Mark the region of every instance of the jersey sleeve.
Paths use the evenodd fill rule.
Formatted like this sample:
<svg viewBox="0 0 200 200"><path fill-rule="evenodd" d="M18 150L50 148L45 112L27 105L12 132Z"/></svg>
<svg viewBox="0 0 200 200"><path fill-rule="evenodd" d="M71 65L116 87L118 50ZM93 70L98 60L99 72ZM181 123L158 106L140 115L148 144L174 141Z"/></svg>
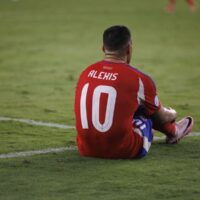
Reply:
<svg viewBox="0 0 200 200"><path fill-rule="evenodd" d="M152 115L153 114L157 111L159 110L161 105L159 100L157 94L156 86L152 79L148 76L147 75L143 75L139 78L139 82L138 99L139 105L141 105L143 106L145 110L145 114L148 116Z"/></svg>

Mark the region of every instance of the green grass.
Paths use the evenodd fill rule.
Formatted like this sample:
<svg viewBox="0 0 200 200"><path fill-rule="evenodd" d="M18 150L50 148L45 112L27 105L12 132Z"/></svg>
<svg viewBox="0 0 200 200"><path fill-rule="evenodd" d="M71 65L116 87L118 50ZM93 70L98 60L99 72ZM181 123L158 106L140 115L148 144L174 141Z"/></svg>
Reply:
<svg viewBox="0 0 200 200"><path fill-rule="evenodd" d="M179 114L179 118L186 115L194 116L195 122L194 131L200 131L199 101L200 97L200 59L199 55L200 49L200 10L193 14L189 12L184 1L178 1L176 14L168 15L163 10L166 2L158 0L128 0L124 1L116 0L79 0L75 1L71 0L20 0L16 1L8 0L0 0L0 116L31 119L71 125L75 124L73 108L75 84L82 70L90 64L102 59L103 55L101 51L103 29L114 24L125 24L130 28L133 34L134 46L132 65L151 75L157 85L159 97L163 104L175 108ZM169 146L159 142L153 144L150 153L146 158L139 160L105 160L89 158L81 158L76 151L14 159L0 159L0 200L21 199L117 199L193 199L198 200L200 195L199 190L200 185L199 146L200 141L198 137L184 139L179 145ZM75 131L44 127L37 127L14 122L0 122L0 153L59 147L75 143Z"/></svg>
<svg viewBox="0 0 200 200"><path fill-rule="evenodd" d="M77 151L70 151L63 153L39 156L35 156L31 158L25 158L1 160L0 164L1 184L0 196L5 200L9 199L46 199L50 200L57 199L86 199L90 200L97 199L107 199L111 200L118 199L176 199L180 200L185 199L193 199L198 200L200 193L199 188L200 166L199 167L200 160L199 155L200 151L199 146L200 138L192 138L185 141L178 145L170 146L158 142L154 144L148 156L143 159L137 160L108 160L88 158L80 158Z"/></svg>
<svg viewBox="0 0 200 200"><path fill-rule="evenodd" d="M12 122L1 122L0 125L1 138L0 143L0 153L6 153L19 151L34 150L43 149L51 147L62 147L71 145L75 145L75 130L66 130L55 128L51 128L39 126L33 126L20 123Z"/></svg>

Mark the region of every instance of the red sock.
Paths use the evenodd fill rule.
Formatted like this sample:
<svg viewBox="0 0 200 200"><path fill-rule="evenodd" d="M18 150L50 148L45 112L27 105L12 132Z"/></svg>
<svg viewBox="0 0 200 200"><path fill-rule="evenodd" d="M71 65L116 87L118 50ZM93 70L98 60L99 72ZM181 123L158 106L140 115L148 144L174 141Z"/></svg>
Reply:
<svg viewBox="0 0 200 200"><path fill-rule="evenodd" d="M165 123L167 124L163 124L162 127L163 133L165 133L167 135L175 135L176 129L175 123Z"/></svg>
<svg viewBox="0 0 200 200"><path fill-rule="evenodd" d="M194 4L194 0L187 0L187 3L191 6L195 5Z"/></svg>
<svg viewBox="0 0 200 200"><path fill-rule="evenodd" d="M153 128L156 130L157 130L165 134L166 135L171 136L175 135L176 129L175 122L171 123L167 123L160 125L161 124L157 125L154 124Z"/></svg>

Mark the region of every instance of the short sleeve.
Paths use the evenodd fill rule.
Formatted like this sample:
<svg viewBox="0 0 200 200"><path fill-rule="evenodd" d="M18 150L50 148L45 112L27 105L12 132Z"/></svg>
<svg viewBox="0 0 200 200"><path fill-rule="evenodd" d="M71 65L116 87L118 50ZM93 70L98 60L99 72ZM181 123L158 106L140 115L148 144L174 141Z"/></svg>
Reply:
<svg viewBox="0 0 200 200"><path fill-rule="evenodd" d="M144 74L143 73L139 79L139 84L138 97L138 101L139 105L142 105L145 109L145 113L148 117L149 116L153 114L157 111L159 110L161 105L157 95L157 92L155 84L152 79L148 76Z"/></svg>

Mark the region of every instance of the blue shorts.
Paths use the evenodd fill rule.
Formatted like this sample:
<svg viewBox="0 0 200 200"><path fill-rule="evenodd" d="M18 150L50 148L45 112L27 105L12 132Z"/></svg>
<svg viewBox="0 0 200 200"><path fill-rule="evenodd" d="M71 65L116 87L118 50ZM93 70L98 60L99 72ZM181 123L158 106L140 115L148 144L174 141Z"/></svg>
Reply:
<svg viewBox="0 0 200 200"><path fill-rule="evenodd" d="M152 125L152 120L150 119L145 118L141 116L137 116L133 118L134 130L134 132L140 135L143 139L143 146L138 156L139 157L143 157L147 154L149 150L153 140Z"/></svg>

